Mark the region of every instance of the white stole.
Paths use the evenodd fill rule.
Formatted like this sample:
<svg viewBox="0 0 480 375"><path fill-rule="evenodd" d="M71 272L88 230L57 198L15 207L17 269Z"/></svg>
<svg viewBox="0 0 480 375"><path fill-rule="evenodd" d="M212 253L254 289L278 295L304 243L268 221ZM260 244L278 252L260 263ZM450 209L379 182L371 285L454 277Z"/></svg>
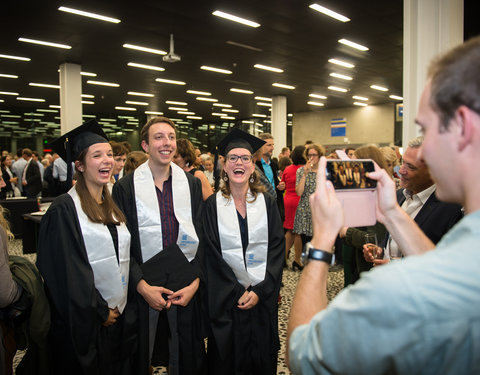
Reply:
<svg viewBox="0 0 480 375"><path fill-rule="evenodd" d="M148 162L139 166L134 172L134 184L139 233L143 262L147 261L158 253L163 250L162 229L159 204L155 187L153 175L150 169ZM179 224L179 230L177 244L187 259L191 261L195 258L199 242L192 220L192 210L190 190L188 180L183 170L174 163L170 163L172 174L172 191L175 216Z"/></svg>
<svg viewBox="0 0 480 375"><path fill-rule="evenodd" d="M68 193L72 198L74 202L84 241L89 262L93 271L95 288L97 289L108 304L111 309L118 307L119 312L122 313L127 301L129 269L130 255L130 234L125 224L117 225L118 238L119 262L118 262L111 233L106 225L98 223L94 223L90 221L82 209L80 199L74 186Z"/></svg>
<svg viewBox="0 0 480 375"><path fill-rule="evenodd" d="M257 198L254 202L248 203L254 198L249 190L247 196L247 201L246 206L247 210L248 244L244 260L240 229L235 206L233 198L228 199L223 196L221 191L217 192L216 202L217 212L217 219L222 255L223 258L233 271L237 279L245 288L256 285L265 279L268 249L268 221L265 200L263 193L258 193Z"/></svg>

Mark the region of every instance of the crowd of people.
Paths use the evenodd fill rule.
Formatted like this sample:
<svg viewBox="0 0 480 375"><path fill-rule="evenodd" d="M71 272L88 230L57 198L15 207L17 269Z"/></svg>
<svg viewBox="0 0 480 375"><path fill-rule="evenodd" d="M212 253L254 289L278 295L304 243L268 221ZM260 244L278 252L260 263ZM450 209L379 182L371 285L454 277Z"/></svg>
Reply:
<svg viewBox="0 0 480 375"><path fill-rule="evenodd" d="M309 141L292 149L284 147L274 159L274 138L267 132L256 137L234 127L217 145L217 155L201 152L187 139L177 138L175 123L163 116L150 119L140 131L142 151L132 151L129 144L110 141L95 120L88 121L51 143L54 153L43 156L26 148L13 155L1 154L0 198L52 196L56 198L42 218L37 251L36 289L18 280L9 264L7 245L9 226L0 209L0 305L3 349L7 333L22 324L13 315L41 309L44 346L36 339L37 351L27 359L37 365L37 373L69 374L148 374L154 366L167 366L170 374L276 374L279 347L278 316L283 267L302 272L289 320L287 357L293 373L475 373L480 365L476 344L480 338L477 307L480 300L478 275L479 258L474 244L478 238L478 174L469 163L479 157L480 112L478 87L466 84L477 79L471 62L480 60L480 38L464 44L434 64L421 101L417 120L424 135L411 140L401 156L395 147L369 145L326 153L324 146ZM363 227L345 227L344 211L333 189L364 189L367 177L377 182L377 223ZM328 307L326 294L329 266L344 267L345 289ZM326 180L327 158L344 160L337 164L336 182ZM374 160L375 172L365 172L359 159ZM2 368L11 369L11 354L1 351ZM447 149L450 161L439 155ZM289 253L293 247L294 259L291 265Z"/></svg>

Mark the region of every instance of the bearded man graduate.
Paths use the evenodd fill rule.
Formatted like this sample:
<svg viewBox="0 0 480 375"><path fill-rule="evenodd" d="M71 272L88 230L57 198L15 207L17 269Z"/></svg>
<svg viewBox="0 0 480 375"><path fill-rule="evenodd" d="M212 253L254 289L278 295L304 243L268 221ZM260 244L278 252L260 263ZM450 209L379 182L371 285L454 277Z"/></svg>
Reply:
<svg viewBox="0 0 480 375"><path fill-rule="evenodd" d="M135 261L131 268L131 274L137 288L139 303L139 314L140 334L139 349L145 365L169 365L169 374L202 374L206 367L203 328L202 298L200 297L204 282L202 241L201 214L203 201L200 181L174 164L172 160L176 152L176 131L174 123L166 117L155 117L147 122L141 131L142 147L149 155L149 160L115 184L112 195L126 216L127 224L132 236L131 254Z"/></svg>

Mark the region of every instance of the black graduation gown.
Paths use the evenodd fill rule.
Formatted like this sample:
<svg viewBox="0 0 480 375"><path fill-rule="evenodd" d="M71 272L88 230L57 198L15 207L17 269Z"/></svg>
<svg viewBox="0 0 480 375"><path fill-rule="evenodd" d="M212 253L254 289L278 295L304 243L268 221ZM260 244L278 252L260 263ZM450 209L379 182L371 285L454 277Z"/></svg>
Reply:
<svg viewBox="0 0 480 375"><path fill-rule="evenodd" d="M180 374L203 374L206 370L206 359L204 339L207 335L207 323L204 268L204 258L202 220L203 202L201 184L200 180L186 173L191 196L193 223L200 242L196 256L190 263L176 244L168 247L144 263L142 257L135 198L134 173L130 173L118 181L113 187L112 196L127 218L127 226L131 234L131 255L134 261L130 269L132 283L136 286L142 278L151 285L166 287L174 291L189 285L196 277L200 278L200 285L195 295L186 307L177 306L177 320L179 344L179 364ZM139 311L139 354L144 365L141 370L141 374L148 373L149 357L149 318L148 305L140 294L136 292ZM154 350L152 358L152 365L169 365L169 349L168 344L169 332L167 314L164 309L160 313ZM159 244L163 241L159 237Z"/></svg>
<svg viewBox="0 0 480 375"><path fill-rule="evenodd" d="M105 328L102 324L108 317L109 310L106 302L95 287L93 272L89 262L73 199L67 194L63 194L54 201L42 219L40 227L37 256L37 266L43 277L51 309L51 329L49 335L49 347L53 374L96 374L100 375L135 374L137 331L137 308L135 303L134 290L130 283L127 304L122 314L114 325Z"/></svg>
<svg viewBox="0 0 480 375"><path fill-rule="evenodd" d="M209 338L208 351L209 374L272 374L276 374L279 345L278 330L278 298L282 277L285 244L282 223L276 203L270 195L265 194L266 212L268 219L268 233L269 239L266 272L265 280L250 288L260 297L257 305L251 309L243 311L237 308L238 301L245 291L244 287L238 282L234 273L230 267L222 258L217 220L216 194L207 199L204 220L204 225L206 244L206 257L208 284L208 303L210 318L210 325L213 335ZM236 216L233 220L238 220Z"/></svg>

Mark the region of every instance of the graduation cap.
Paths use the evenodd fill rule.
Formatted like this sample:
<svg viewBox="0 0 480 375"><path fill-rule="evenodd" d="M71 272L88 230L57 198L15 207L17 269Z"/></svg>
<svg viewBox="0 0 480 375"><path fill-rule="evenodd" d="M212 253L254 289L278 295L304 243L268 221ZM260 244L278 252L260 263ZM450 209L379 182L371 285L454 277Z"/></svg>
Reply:
<svg viewBox="0 0 480 375"><path fill-rule="evenodd" d="M72 130L66 133L49 144L54 151L67 163L67 181L71 182L73 173L71 164L78 158L82 151L94 144L101 143L108 143L108 138L96 120L92 119Z"/></svg>
<svg viewBox="0 0 480 375"><path fill-rule="evenodd" d="M214 171L215 185L215 191L219 190L218 189L220 177L219 176L219 172L217 166L218 159L218 155L226 156L231 149L238 148L244 148L250 151L252 155L266 143L265 141L248 133L241 130L237 128L234 128L217 144L215 154L215 167Z"/></svg>
<svg viewBox="0 0 480 375"><path fill-rule="evenodd" d="M244 148L248 150L253 154L265 144L266 142L257 137L254 136L237 128L233 128L217 145L217 150L220 155L225 156L231 150L235 148Z"/></svg>

